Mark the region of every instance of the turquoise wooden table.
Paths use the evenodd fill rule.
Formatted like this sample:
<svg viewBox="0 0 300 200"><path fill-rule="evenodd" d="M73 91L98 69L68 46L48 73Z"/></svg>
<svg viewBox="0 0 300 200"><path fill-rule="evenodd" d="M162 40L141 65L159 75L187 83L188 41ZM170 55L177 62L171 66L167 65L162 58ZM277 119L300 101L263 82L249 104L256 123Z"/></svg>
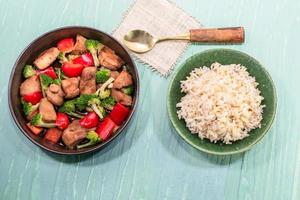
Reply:
<svg viewBox="0 0 300 200"><path fill-rule="evenodd" d="M246 43L240 46L228 46L228 48L241 50L253 56L263 63L271 74L276 84L278 96L278 113L272 128L265 138L251 150L239 155L224 157L207 155L191 147L179 138L168 119L166 107L166 95L170 78L164 79L141 64L137 63L141 84L141 94L137 112L127 132L102 151L93 154L75 157L54 155L40 149L23 136L10 117L7 100L7 90L9 75L16 58L25 46L36 37L49 30L66 25L84 25L94 27L110 33L120 22L123 14L133 1L122 0L89 1L69 0L40 1L36 0L12 1L0 0L0 53L1 57L0 78L0 196L0 200L30 199L34 200L61 199L103 199L107 200L114 199L166 199L170 200L183 199L215 199L242 200L281 199L300 199L300 122L300 95L299 91L300 79L299 49L300 39L300 0L284 0L280 1L266 0L221 1L217 0L176 0L177 4L200 21L206 26L214 27L243 25L246 30ZM208 46L192 45L184 55L179 64L189 57L197 53L218 46Z"/></svg>

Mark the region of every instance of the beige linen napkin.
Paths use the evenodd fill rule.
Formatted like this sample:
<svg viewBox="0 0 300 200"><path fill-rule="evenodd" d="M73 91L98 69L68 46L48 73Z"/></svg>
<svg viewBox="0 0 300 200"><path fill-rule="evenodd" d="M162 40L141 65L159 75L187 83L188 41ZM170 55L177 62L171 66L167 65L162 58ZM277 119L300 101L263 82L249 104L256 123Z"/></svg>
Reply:
<svg viewBox="0 0 300 200"><path fill-rule="evenodd" d="M148 31L151 34L156 37L173 35L186 33L193 28L198 28L201 26L199 22L179 8L173 3L166 0L136 0L125 14L123 20L117 29L113 32L113 36L122 41L124 36L129 30L140 29ZM167 42L158 43L153 50L143 54L132 53L140 62L148 64L152 69L156 70L164 76L168 76L171 69L175 66L178 59L184 52L189 43L185 41L165 41Z"/></svg>

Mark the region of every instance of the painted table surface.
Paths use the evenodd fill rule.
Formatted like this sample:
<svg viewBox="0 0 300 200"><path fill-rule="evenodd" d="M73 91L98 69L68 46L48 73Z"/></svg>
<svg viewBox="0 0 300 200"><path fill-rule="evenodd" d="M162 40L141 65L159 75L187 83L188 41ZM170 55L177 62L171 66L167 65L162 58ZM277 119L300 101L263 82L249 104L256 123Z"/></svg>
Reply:
<svg viewBox="0 0 300 200"><path fill-rule="evenodd" d="M111 33L121 21L124 13L133 1L119 0L94 1L64 0L40 1L36 0L12 1L0 0L0 53L1 57L0 78L0 142L0 200L17 199L123 199L215 199L256 199L300 199L300 122L300 95L299 91L300 79L299 51L300 37L300 1L287 0L275 1L269 0L217 1L193 0L188 1L176 0L177 4L200 21L206 26L214 27L243 25L246 30L246 44L226 47L243 51L255 57L269 70L276 84L278 96L278 109L277 116L272 128L265 138L251 150L243 154L232 156L214 156L202 153L186 144L175 132L168 118L166 107L166 97L168 85L171 77L165 79L154 73L142 64L137 63L141 84L141 94L137 112L127 132L102 151L93 154L75 157L54 155L46 152L34 145L22 135L10 117L7 100L7 90L9 75L16 58L25 46L36 37L49 30L66 25L84 25L94 27ZM176 68L187 58L201 51L219 46L191 45L179 62Z"/></svg>

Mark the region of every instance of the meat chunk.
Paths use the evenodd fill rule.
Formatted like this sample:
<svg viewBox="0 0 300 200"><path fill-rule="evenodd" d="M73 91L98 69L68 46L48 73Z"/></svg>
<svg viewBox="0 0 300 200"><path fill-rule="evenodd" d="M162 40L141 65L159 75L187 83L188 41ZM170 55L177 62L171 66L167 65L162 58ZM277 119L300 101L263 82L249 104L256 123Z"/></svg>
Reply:
<svg viewBox="0 0 300 200"><path fill-rule="evenodd" d="M41 53L38 57L34 62L34 65L38 67L40 69L44 69L46 68L54 62L59 54L59 52L58 48L54 47L53 47L51 48L50 48Z"/></svg>
<svg viewBox="0 0 300 200"><path fill-rule="evenodd" d="M48 100L53 104L57 106L59 106L63 104L64 98L63 100L64 94L64 93L61 88L61 86L55 84L51 84L46 91L46 95Z"/></svg>
<svg viewBox="0 0 300 200"><path fill-rule="evenodd" d="M116 55L114 51L109 48L105 46L101 49L101 50L98 55L99 61L101 65L111 70L116 70L120 68L124 63L124 61L117 55Z"/></svg>
<svg viewBox="0 0 300 200"><path fill-rule="evenodd" d="M131 106L132 104L132 97L128 95L127 95L120 91L115 89L112 89L111 92L111 96L118 102L122 104L127 106Z"/></svg>
<svg viewBox="0 0 300 200"><path fill-rule="evenodd" d="M54 122L56 119L57 118L56 113L54 107L51 103L51 102L46 99L48 98L43 98L40 102L39 108L39 112L42 116L42 119L47 122Z"/></svg>
<svg viewBox="0 0 300 200"><path fill-rule="evenodd" d="M111 71L110 76L111 77L115 79L119 76L120 73L117 71Z"/></svg>
<svg viewBox="0 0 300 200"><path fill-rule="evenodd" d="M96 92L96 67L85 67L82 72L80 82L79 89L80 87L80 93L83 94L92 94Z"/></svg>
<svg viewBox="0 0 300 200"><path fill-rule="evenodd" d="M62 87L65 94L65 98L69 99L78 96L80 92L79 87L79 78L75 77L74 78L70 78L62 80Z"/></svg>
<svg viewBox="0 0 300 200"><path fill-rule="evenodd" d="M133 84L132 78L130 74L125 70L123 70L120 74L115 80L113 84L113 88L120 89L122 88Z"/></svg>
<svg viewBox="0 0 300 200"><path fill-rule="evenodd" d="M40 92L41 90L40 82L38 76L33 76L27 79L21 84L20 89L20 94L21 96L26 95L32 94L32 93L36 92Z"/></svg>
<svg viewBox="0 0 300 200"><path fill-rule="evenodd" d="M85 44L86 38L78 34L76 37L76 41L73 52L75 54L79 54L83 53L87 51Z"/></svg>
<svg viewBox="0 0 300 200"><path fill-rule="evenodd" d="M81 141L86 138L87 132L87 130L80 125L79 120L74 120L63 132L62 139L64 143L68 148L72 149Z"/></svg>

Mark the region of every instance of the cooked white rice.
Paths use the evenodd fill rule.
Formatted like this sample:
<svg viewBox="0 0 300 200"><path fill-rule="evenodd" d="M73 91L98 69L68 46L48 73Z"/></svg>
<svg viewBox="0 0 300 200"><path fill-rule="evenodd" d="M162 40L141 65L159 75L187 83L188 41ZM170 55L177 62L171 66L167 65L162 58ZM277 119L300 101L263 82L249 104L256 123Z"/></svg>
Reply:
<svg viewBox="0 0 300 200"><path fill-rule="evenodd" d="M193 134L197 134L201 139L206 138L213 142L221 141L230 145L233 141L240 140L248 136L250 130L260 127L262 118L263 108L262 102L263 98L257 88L258 84L255 80L255 78L250 76L245 67L239 64L223 65L217 63L213 63L210 68L204 66L193 70L188 78L181 82L181 92L187 93L176 106L180 108L177 112L179 119L184 119L187 127Z"/></svg>

